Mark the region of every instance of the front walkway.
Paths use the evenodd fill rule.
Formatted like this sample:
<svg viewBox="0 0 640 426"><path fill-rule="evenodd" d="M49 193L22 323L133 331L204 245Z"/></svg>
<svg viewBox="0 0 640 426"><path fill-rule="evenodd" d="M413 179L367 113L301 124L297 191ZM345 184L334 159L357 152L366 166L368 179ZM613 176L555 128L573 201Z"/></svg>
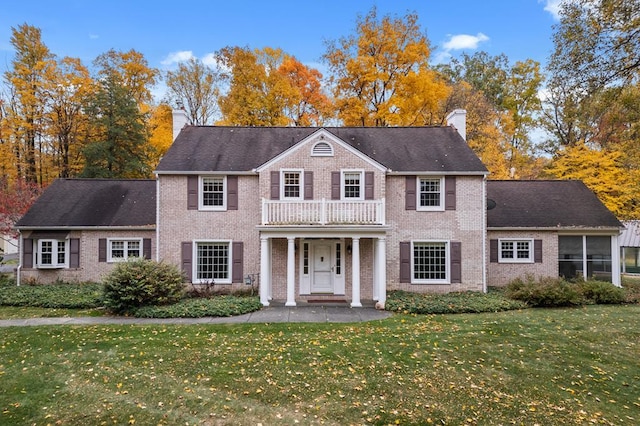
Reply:
<svg viewBox="0 0 640 426"><path fill-rule="evenodd" d="M0 327L21 326L67 325L139 324L212 324L235 323L282 323L286 322L313 323L338 323L359 322L380 320L390 317L392 313L382 310L377 310L373 308L352 308L345 306L304 305L295 307L277 306L265 307L258 311L243 315L230 317L182 318L160 319L147 318L113 317L109 316L99 317L51 318L37 318L0 320Z"/></svg>

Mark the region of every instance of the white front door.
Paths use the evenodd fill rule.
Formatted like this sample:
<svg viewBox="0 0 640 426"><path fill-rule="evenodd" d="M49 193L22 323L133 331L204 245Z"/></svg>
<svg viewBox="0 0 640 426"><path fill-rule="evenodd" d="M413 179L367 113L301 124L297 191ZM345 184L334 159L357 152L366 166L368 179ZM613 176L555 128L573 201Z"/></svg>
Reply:
<svg viewBox="0 0 640 426"><path fill-rule="evenodd" d="M334 290L332 277L333 273L332 268L332 247L331 243L314 243L313 260L312 264L313 268L311 284L311 293L333 293Z"/></svg>

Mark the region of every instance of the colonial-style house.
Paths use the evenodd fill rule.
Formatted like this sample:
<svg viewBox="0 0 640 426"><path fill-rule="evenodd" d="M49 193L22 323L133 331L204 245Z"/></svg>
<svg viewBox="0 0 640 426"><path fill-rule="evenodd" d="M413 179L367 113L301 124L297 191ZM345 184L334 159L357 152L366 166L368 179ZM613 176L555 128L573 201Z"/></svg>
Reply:
<svg viewBox="0 0 640 426"><path fill-rule="evenodd" d="M397 289L419 292L485 291L488 285L501 285L528 272L538 275L599 272L608 264L605 259L594 268L592 255L607 256L601 248L606 238L610 248L617 243L620 224L583 184L545 181L540 188L525 182L487 182L488 171L464 140L464 111L454 111L449 126L376 128L364 127L241 127L185 126L179 111L174 120L175 141L156 168L156 181L90 180L61 179L50 186L18 224L22 245L19 278L47 282L55 280L98 280L114 263L133 256L146 256L180 266L188 283L236 290L256 276L261 301L266 307L274 299L292 307L303 301L343 300L358 308L364 301L385 303L387 291ZM609 251L609 278L619 285L619 274L613 249ZM560 205L551 205L550 193L573 191L573 197L565 197ZM574 239L581 237L583 265L578 262ZM559 259L566 254L574 267L565 268ZM597 212L586 221L581 209ZM546 207L550 220L543 220Z"/></svg>

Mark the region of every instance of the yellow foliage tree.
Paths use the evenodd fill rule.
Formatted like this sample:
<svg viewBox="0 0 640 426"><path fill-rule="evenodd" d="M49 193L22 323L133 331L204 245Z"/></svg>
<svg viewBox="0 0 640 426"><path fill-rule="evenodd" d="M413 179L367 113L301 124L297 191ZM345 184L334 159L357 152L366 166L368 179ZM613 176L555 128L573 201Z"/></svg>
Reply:
<svg viewBox="0 0 640 426"><path fill-rule="evenodd" d="M172 108L168 105L163 103L159 105L151 110L149 122L150 133L149 144L153 147L154 161L157 165L157 161L164 155L171 145L173 141L173 137Z"/></svg>
<svg viewBox="0 0 640 426"><path fill-rule="evenodd" d="M409 14L402 18L393 19L388 16L378 19L377 12L374 7L364 18L358 18L356 25L356 34L339 40L327 43L327 52L323 55L332 73L331 77L338 116L346 126L356 126L422 125L431 123L430 118L438 109L438 105L448 94L446 83L431 69L428 62L430 53L429 43L417 22L417 15Z"/></svg>
<svg viewBox="0 0 640 426"><path fill-rule="evenodd" d="M561 149L547 171L553 176L560 179L574 179L583 181L585 185L594 191L607 208L620 218L633 217L633 182L630 175L622 168L620 162L621 152L601 149L593 149L581 143L573 146L568 146Z"/></svg>

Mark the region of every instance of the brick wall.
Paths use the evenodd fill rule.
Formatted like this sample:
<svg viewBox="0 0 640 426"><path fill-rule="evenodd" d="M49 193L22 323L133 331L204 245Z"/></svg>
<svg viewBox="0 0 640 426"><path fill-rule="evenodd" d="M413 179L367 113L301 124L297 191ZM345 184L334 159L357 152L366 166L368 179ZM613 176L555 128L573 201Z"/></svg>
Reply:
<svg viewBox="0 0 640 426"><path fill-rule="evenodd" d="M558 277L558 237L557 232L549 231L489 231L487 234L487 284L490 286L505 286L512 280L518 277L523 277L527 275L531 275L538 278L551 276ZM503 239L501 238L520 239L538 239L542 240L542 263L505 263L489 262L489 239Z"/></svg>
<svg viewBox="0 0 640 426"><path fill-rule="evenodd" d="M66 282L77 282L94 281L98 282L115 267L115 263L98 262L98 242L100 238L120 238L124 239L137 238L147 238L151 239L151 249L152 259L154 258L155 250L155 230L105 231L73 231L69 233L68 238L79 238L80 242L80 254L79 268L51 269L44 269L30 268L21 270L21 282L26 283L31 281L44 284L48 283L52 283L59 280Z"/></svg>

